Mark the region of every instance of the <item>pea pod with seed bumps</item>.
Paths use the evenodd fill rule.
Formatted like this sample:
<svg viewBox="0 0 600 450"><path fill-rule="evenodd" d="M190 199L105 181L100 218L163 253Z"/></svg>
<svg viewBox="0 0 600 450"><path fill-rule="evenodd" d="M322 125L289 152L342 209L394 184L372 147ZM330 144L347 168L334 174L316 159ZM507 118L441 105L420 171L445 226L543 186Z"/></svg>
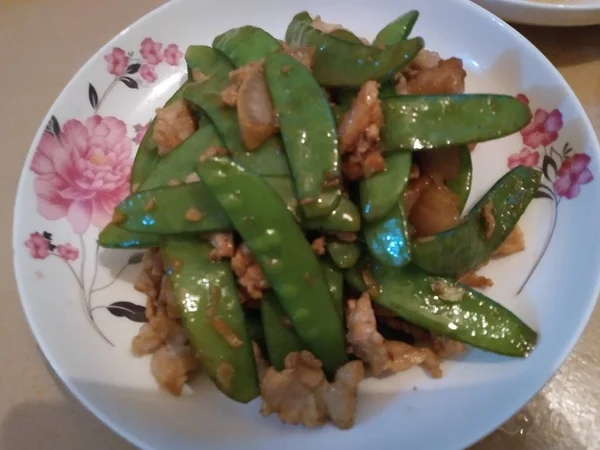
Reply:
<svg viewBox="0 0 600 450"><path fill-rule="evenodd" d="M420 38L403 41L383 49L341 39L318 30L312 26L312 19L308 13L303 12L296 15L292 20L286 32L286 41L293 47L315 47L316 51L313 66L313 73L318 82L324 86L339 87L358 87L368 80L382 81L390 78L410 62L424 46L424 41Z"/></svg>
<svg viewBox="0 0 600 450"><path fill-rule="evenodd" d="M293 57L282 53L273 53L267 57L265 64L265 72L272 99L277 111L286 153L290 164L301 209L307 218L327 216L338 206L341 195L341 172L335 124L328 102L321 88L307 68Z"/></svg>
<svg viewBox="0 0 600 450"><path fill-rule="evenodd" d="M178 303L184 325L195 348L203 368L221 391L234 400L245 403L259 395L258 381L251 341L246 327L244 314L238 296L238 289L227 262L214 262L210 257L212 246L197 238L180 237L172 238L164 239L161 250L171 285Z"/></svg>
<svg viewBox="0 0 600 450"><path fill-rule="evenodd" d="M319 264L299 227L281 199L259 178L230 161L222 159L212 159L199 164L197 170L199 175L221 205L262 269L299 336L316 357L322 361L326 371L331 375L346 359L343 328L329 295L329 291Z"/></svg>
<svg viewBox="0 0 600 450"><path fill-rule="evenodd" d="M523 166L519 166L506 174L479 201L468 214L464 221L456 227L433 236L415 240L412 246L412 260L416 265L433 274L451 276L458 276L473 270L489 259L495 251L509 235L534 196L541 182L541 172L535 169ZM489 220L484 215L484 208L488 208Z"/></svg>
<svg viewBox="0 0 600 450"><path fill-rule="evenodd" d="M213 47L223 52L233 63L236 67L240 67L250 62L257 61L264 58L270 53L278 50L282 47L278 40L265 31L260 28L252 26L243 26L243 27L232 29L216 37L213 41Z"/></svg>
<svg viewBox="0 0 600 450"><path fill-rule="evenodd" d="M406 39L410 34L419 16L419 11L413 10L402 15L384 27L377 35L373 43L374 46L379 46L392 45Z"/></svg>

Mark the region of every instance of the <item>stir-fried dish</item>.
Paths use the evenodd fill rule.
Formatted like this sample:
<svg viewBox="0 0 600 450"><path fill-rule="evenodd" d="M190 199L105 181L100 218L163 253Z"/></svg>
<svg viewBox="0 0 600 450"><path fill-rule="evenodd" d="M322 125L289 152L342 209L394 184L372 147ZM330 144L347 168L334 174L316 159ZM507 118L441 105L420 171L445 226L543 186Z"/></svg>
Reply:
<svg viewBox="0 0 600 450"><path fill-rule="evenodd" d="M475 289L489 287L493 281L475 272L490 260L524 250L524 237L517 224L540 184L540 172L522 165L508 172L467 212L463 212L472 182L471 154L477 143L512 134L527 125L532 117L528 107L509 95L464 95L466 73L460 58L445 59L425 48L422 37L409 37L419 13L413 10L383 28L372 44L338 25L329 24L302 11L292 19L283 42L253 25L232 29L215 38L212 46L190 46L186 53L188 80L156 114L139 148L131 176L131 195L116 208L112 222L101 232L99 243L107 248L148 248L135 288L147 295L146 322L131 343L134 355L151 355L151 371L161 387L178 396L191 374L203 371L230 399L245 403L261 395L263 415L276 414L283 422L316 427L329 421L341 428L351 428L357 405L357 387L366 374L380 378L418 365L432 377L442 377L441 361L466 351L467 345L513 357L526 357L536 344L537 334L512 313Z"/></svg>

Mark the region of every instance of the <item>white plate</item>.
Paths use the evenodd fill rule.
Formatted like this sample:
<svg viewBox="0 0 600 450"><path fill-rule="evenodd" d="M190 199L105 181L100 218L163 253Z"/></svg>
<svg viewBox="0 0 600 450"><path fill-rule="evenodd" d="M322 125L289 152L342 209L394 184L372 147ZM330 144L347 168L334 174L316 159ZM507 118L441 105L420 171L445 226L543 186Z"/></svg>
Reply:
<svg viewBox="0 0 600 450"><path fill-rule="evenodd" d="M516 23L547 26L580 26L600 24L600 0L472 0L507 21Z"/></svg>
<svg viewBox="0 0 600 450"><path fill-rule="evenodd" d="M548 380L575 344L593 308L598 291L600 256L596 235L600 225L600 184L591 180L598 175L599 150L592 127L575 95L551 64L518 33L473 3L457 0L405 0L400 8L396 0L381 0L376 5L359 0L331 1L309 0L304 2L255 0L250 9L240 0L224 0L211 5L193 0L179 0L168 3L127 28L91 58L61 93L38 131L23 170L16 201L13 246L15 269L24 308L32 330L50 363L71 390L97 416L123 436L143 448L202 449L250 448L279 449L284 438L286 448L408 448L413 449L462 448L484 436L512 415ZM138 271L139 252L97 250L95 240L113 205L126 194L126 177L141 124L145 124L186 75L180 52L190 44L210 43L214 36L229 28L245 24L259 25L281 38L291 17L301 8L320 14L327 20L344 24L362 36L372 36L394 17L411 8L422 11L415 33L425 37L429 48L437 50L445 57L460 56L469 72L468 91L526 95L537 119L525 132L483 145L475 151L473 197L479 196L507 170L508 162L546 165L548 190L555 198L534 200L521 222L528 242L526 252L492 263L484 270L497 284L488 293L541 332L540 344L528 360L509 359L473 350L464 359L444 363L445 378L432 381L418 368L384 380L369 380L361 385L356 426L345 433L332 427L315 430L280 425L277 419L260 417L258 400L246 406L229 401L203 379L178 400L159 391L150 374L148 359L136 359L129 353L130 341L140 325L119 314L138 319L144 308L116 302L143 304L144 300L131 286ZM516 295L549 238L556 217L556 225L546 253L521 295Z"/></svg>

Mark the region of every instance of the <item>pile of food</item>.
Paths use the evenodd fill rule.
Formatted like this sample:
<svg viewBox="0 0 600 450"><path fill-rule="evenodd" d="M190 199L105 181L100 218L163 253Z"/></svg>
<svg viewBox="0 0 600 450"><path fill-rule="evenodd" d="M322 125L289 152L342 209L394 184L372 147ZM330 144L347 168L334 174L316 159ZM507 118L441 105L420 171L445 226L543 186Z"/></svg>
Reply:
<svg viewBox="0 0 600 450"><path fill-rule="evenodd" d="M189 46L186 55L189 79L157 113L139 148L131 176L131 195L116 208L112 222L100 233L99 244L108 248L148 248L135 288L147 294L147 320L131 344L135 355L152 354L151 369L159 384L177 396L192 373L201 368L230 399L245 403L261 395L263 415L276 414L286 423L316 426L329 421L342 429L353 426L357 387L367 373L378 378L419 365L433 377L442 377L441 360L465 352L466 344L503 355L525 357L533 349L538 335L512 313L471 287L489 287L493 281L474 272L492 258L524 250L524 239L517 223L540 184L540 172L520 166L505 174L468 212L462 213L471 187L471 153L476 143L509 135L526 126L532 117L528 107L514 98L501 95L464 95L466 73L459 58L441 59L436 52L425 50L423 38L408 38L419 14L413 10L386 26L372 44L337 25L330 25L303 12L293 17L283 42L253 25L230 30L214 39L213 46Z"/></svg>

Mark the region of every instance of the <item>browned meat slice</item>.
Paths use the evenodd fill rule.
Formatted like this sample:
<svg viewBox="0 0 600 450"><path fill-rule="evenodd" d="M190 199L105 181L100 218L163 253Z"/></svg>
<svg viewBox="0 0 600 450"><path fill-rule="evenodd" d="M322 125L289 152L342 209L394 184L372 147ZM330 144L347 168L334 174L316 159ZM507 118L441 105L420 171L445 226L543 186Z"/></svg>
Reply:
<svg viewBox="0 0 600 450"><path fill-rule="evenodd" d="M474 272L468 272L460 277L458 280L461 283L474 288L485 288L493 286L493 281L489 278L479 275Z"/></svg>
<svg viewBox="0 0 600 450"><path fill-rule="evenodd" d="M198 126L197 122L186 101L182 99L175 102L170 105L156 110L156 119L154 125L152 136L158 146L158 151L159 155L164 156L176 147L195 132Z"/></svg>
<svg viewBox="0 0 600 450"><path fill-rule="evenodd" d="M232 258L234 255L234 246L233 237L232 233L219 232L209 233L209 241L214 248L211 252L210 258L215 261L221 260L223 258Z"/></svg>
<svg viewBox="0 0 600 450"><path fill-rule="evenodd" d="M152 355L151 366L151 372L161 387L165 389L175 396L181 395L182 389L188 378L188 374L197 368L199 363L190 346L164 346L157 351Z"/></svg>
<svg viewBox="0 0 600 450"><path fill-rule="evenodd" d="M510 234L495 252L492 257L502 257L510 255L525 250L525 242L524 235L518 224Z"/></svg>
<svg viewBox="0 0 600 450"><path fill-rule="evenodd" d="M326 249L325 245L326 241L324 236L320 236L322 237L317 238L311 243L311 247L313 251L316 255L321 256L325 254Z"/></svg>
<svg viewBox="0 0 600 450"><path fill-rule="evenodd" d="M466 73L463 68L462 60L456 58L452 58L445 60L440 60L438 64L433 67L429 67L433 62L433 57L427 66L413 64L409 70L409 74L406 87L407 93L415 95L454 94L464 94Z"/></svg>
<svg viewBox="0 0 600 450"><path fill-rule="evenodd" d="M264 291L270 288L268 281L248 248L245 244L241 244L236 250L234 255L231 260L231 266L237 277L238 284L243 288L252 299L261 299Z"/></svg>

